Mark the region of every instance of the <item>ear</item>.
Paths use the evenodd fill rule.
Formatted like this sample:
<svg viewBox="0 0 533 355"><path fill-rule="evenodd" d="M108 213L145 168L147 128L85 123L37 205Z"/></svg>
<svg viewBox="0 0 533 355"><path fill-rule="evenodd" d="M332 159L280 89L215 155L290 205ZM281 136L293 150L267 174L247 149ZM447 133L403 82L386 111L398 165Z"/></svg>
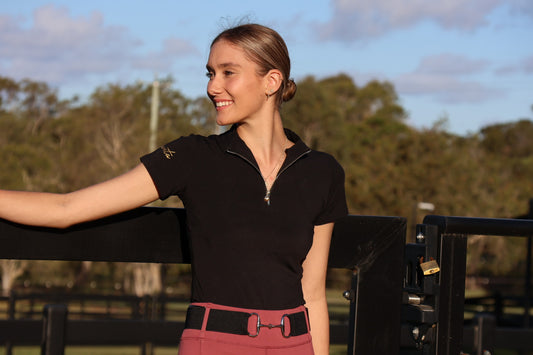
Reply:
<svg viewBox="0 0 533 355"><path fill-rule="evenodd" d="M276 69L272 69L267 73L265 77L266 79L266 93L269 97L270 96L276 93L279 89L283 81L283 76L280 70Z"/></svg>

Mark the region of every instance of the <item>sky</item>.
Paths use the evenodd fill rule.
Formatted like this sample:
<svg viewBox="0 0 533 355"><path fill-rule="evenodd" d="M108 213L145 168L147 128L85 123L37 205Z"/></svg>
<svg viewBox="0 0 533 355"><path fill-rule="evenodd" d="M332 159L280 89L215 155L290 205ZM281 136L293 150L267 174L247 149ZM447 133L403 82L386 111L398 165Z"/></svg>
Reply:
<svg viewBox="0 0 533 355"><path fill-rule="evenodd" d="M258 1L228 0L224 1L136 0L47 1L29 0L14 1L0 0L0 75L19 80L26 78L47 83L58 90L61 97L68 98L77 95L86 99L96 88L112 83L127 85L139 81L150 83L156 78L172 76L175 82L173 87L192 99L206 94L205 68L211 40L223 29L244 22L255 22L274 28L283 36L289 48L292 64L292 77L297 81L311 75L319 79L343 73L349 75L359 87L371 80L389 81L394 85L401 104L408 112L407 124L419 129L429 128L445 118L444 129L460 135L474 134L487 125L512 122L524 118L533 119L533 0L280 0Z"/></svg>

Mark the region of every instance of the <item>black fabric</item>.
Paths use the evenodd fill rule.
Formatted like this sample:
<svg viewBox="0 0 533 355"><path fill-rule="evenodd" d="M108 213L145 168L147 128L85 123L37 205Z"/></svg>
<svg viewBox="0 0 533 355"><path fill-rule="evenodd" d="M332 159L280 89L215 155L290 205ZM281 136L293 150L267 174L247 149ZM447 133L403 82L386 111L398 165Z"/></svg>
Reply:
<svg viewBox="0 0 533 355"><path fill-rule="evenodd" d="M231 334L242 335L249 335L248 327L250 316L254 325L256 321L256 315L251 313L223 310L215 309L211 309L207 321L206 330ZM306 313L301 312L288 314L285 321L285 326L291 330L284 336L297 336L305 334L309 332L307 325ZM205 314L205 308L200 306L190 306L187 312L187 316L185 328L201 330ZM255 328L251 335L256 335ZM192 307L195 311L188 312ZM260 332L264 329L261 327Z"/></svg>
<svg viewBox="0 0 533 355"><path fill-rule="evenodd" d="M185 324L185 328L196 329L201 329L203 320L206 311L207 310L203 307L198 306L192 305L188 307L187 311Z"/></svg>
<svg viewBox="0 0 533 355"><path fill-rule="evenodd" d="M306 315L304 312L300 312L291 314L288 315L290 326L290 335L292 336L304 334L308 332L309 330L307 326Z"/></svg>
<svg viewBox="0 0 533 355"><path fill-rule="evenodd" d="M207 322L206 329L208 331L215 331L233 334L248 335L248 321L250 317L249 313L231 311L215 309L211 309L209 313L209 317Z"/></svg>
<svg viewBox="0 0 533 355"><path fill-rule="evenodd" d="M344 187L344 171L332 156L309 149L293 132L286 131L287 137L295 143L287 152L287 157L271 189L270 204L265 203L266 187L252 152L240 138L235 128L223 134L206 137L194 135L180 138L141 158L153 180L161 199L177 194L183 202L186 209L192 255L192 302L206 302L243 308L272 310L294 308L304 304L301 286L302 264L312 244L315 225L332 222L347 214Z"/></svg>

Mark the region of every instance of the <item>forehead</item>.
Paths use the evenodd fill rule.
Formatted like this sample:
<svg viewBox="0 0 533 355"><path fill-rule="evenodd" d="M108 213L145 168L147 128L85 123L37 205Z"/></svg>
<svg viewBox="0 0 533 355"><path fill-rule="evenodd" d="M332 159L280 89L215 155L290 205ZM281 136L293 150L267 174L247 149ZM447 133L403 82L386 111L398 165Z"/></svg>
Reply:
<svg viewBox="0 0 533 355"><path fill-rule="evenodd" d="M237 64L241 66L248 65L254 65L254 63L247 58L246 54L242 48L234 44L224 40L219 40L213 44L210 50L207 66L215 68L214 67L231 63Z"/></svg>

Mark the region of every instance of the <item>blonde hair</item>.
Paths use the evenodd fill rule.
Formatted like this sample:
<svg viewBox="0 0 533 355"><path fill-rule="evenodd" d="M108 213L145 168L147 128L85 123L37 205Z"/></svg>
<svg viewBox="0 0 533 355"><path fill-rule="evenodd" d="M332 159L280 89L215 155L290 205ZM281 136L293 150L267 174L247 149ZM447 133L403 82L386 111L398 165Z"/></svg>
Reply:
<svg viewBox="0 0 533 355"><path fill-rule="evenodd" d="M291 65L287 47L283 39L277 32L270 28L256 24L245 24L224 30L211 42L211 47L220 40L224 40L241 48L249 59L258 65L259 69L259 75L266 75L270 70L275 69L280 70L283 76L283 81L279 89L275 95L279 107L282 103L291 100L296 92L296 83L290 77L290 69Z"/></svg>

